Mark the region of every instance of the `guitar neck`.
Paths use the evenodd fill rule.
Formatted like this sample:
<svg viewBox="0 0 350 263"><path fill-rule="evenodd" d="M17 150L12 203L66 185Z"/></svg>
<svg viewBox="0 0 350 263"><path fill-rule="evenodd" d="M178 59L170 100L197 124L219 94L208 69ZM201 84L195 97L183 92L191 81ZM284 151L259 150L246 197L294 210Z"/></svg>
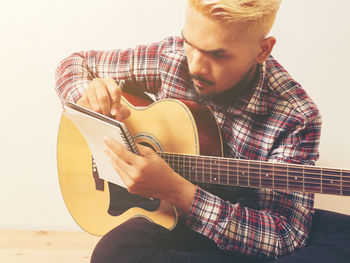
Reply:
<svg viewBox="0 0 350 263"><path fill-rule="evenodd" d="M160 152L159 155L179 174L188 180L195 183L206 183L222 185L256 188L265 188L269 189L315 193L350 196L350 170L337 169L303 165L287 164L246 160L232 159L219 157L186 155Z"/></svg>

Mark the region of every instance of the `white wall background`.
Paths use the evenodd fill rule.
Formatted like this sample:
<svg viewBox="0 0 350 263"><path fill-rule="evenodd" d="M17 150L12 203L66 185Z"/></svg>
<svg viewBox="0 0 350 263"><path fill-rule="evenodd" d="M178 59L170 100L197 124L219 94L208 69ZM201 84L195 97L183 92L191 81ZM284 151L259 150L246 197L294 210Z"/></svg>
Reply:
<svg viewBox="0 0 350 263"><path fill-rule="evenodd" d="M5 1L1 0L0 19L0 118L1 131L0 148L1 179L0 184L0 228L13 229L56 229L60 230L79 229L71 218L65 207L60 194L56 166L56 138L61 111L61 107L54 90L54 75L55 69L60 60L76 51L94 49L107 49L133 47L137 44L144 44L160 40L169 35L180 33L183 23L185 0L137 0L133 1L111 0L21 0ZM348 13L350 2L346 0L284 0L273 33L278 40L274 55L304 87L317 103L323 115L324 126L321 145L321 158L317 165L350 168L348 131L350 127L348 122L350 87L349 81L350 69L348 63L350 59L350 21ZM333 198L320 196L317 203L319 207L333 208L350 214L350 198Z"/></svg>

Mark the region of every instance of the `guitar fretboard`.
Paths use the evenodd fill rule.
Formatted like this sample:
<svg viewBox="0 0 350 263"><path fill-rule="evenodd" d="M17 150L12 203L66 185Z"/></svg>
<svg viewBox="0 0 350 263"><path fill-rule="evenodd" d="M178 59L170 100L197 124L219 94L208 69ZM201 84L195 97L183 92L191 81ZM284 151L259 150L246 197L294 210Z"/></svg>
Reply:
<svg viewBox="0 0 350 263"><path fill-rule="evenodd" d="M350 170L317 167L313 166L266 162L232 159L219 157L201 156L187 155L168 153L158 153L175 171L191 182L197 182L224 185L258 188L315 193L350 196Z"/></svg>

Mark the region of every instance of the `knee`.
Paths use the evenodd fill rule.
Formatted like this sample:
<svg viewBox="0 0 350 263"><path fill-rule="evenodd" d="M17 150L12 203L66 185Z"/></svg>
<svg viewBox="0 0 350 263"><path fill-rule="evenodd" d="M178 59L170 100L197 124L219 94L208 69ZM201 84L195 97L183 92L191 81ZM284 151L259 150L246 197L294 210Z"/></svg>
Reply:
<svg viewBox="0 0 350 263"><path fill-rule="evenodd" d="M118 253L120 253L120 251L119 247L121 244L119 243L122 238L118 229L119 228L115 228L110 231L101 238L95 247L91 256L91 258L90 263L110 263L115 262L118 257Z"/></svg>
<svg viewBox="0 0 350 263"><path fill-rule="evenodd" d="M144 248L149 246L150 241L149 237L152 236L152 228L156 227L150 222L143 218L135 218L129 220L126 222L113 229L106 234L101 239L97 244L92 254L90 263L112 263L119 262L117 263L129 262L127 263L135 262L142 256L142 252Z"/></svg>

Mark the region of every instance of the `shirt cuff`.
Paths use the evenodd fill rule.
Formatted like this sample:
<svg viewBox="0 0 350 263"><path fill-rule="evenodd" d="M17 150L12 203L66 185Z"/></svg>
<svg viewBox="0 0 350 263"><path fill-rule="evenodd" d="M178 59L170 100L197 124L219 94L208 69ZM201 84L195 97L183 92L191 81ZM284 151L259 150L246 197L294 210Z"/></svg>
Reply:
<svg viewBox="0 0 350 263"><path fill-rule="evenodd" d="M188 214L187 214L185 222L188 227L193 230L204 235L213 240L217 242L219 241L218 231L217 230L223 227L222 223L223 223L222 219L226 216L229 211L223 212L223 208L225 201L205 191L198 186L196 186L196 190L194 198Z"/></svg>

